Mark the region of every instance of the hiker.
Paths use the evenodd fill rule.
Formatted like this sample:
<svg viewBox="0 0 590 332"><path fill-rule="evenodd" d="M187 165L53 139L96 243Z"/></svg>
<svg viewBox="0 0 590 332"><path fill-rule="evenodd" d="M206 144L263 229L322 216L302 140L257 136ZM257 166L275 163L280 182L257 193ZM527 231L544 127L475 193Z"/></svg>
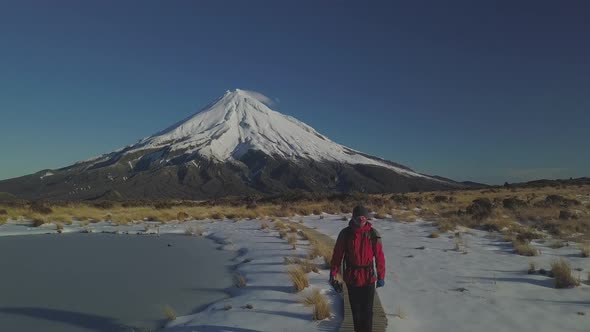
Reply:
<svg viewBox="0 0 590 332"><path fill-rule="evenodd" d="M349 225L340 232L334 248L331 264L330 283L337 292L341 292L343 286L335 279L343 262L343 278L348 290L349 300L353 317L355 332L372 332L373 314L373 303L375 291L375 281L377 287L383 287L385 274L385 259L380 236L368 221L370 212L364 207L359 205L354 208ZM376 274L373 261L375 256Z"/></svg>

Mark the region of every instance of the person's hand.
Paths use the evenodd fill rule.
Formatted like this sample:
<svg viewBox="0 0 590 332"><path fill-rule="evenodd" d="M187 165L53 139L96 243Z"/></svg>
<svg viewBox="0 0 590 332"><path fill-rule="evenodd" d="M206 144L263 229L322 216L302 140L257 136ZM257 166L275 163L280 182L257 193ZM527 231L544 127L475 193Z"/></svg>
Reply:
<svg viewBox="0 0 590 332"><path fill-rule="evenodd" d="M332 287L337 293L341 293L343 291L341 283L337 281L333 275L330 275L330 277L329 282Z"/></svg>
<svg viewBox="0 0 590 332"><path fill-rule="evenodd" d="M377 288L384 287L385 283L386 282L382 279L379 279L376 284L376 286Z"/></svg>

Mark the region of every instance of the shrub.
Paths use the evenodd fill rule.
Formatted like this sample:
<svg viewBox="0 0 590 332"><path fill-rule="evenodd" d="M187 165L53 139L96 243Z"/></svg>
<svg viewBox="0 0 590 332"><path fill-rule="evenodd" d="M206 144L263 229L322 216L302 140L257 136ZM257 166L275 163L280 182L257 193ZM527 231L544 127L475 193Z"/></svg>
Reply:
<svg viewBox="0 0 590 332"><path fill-rule="evenodd" d="M576 219L576 215L566 210L560 210L560 212L558 218L560 220L565 220Z"/></svg>
<svg viewBox="0 0 590 332"><path fill-rule="evenodd" d="M590 257L590 244L583 244L579 247L581 254L581 256L584 257Z"/></svg>
<svg viewBox="0 0 590 332"><path fill-rule="evenodd" d="M553 249L557 249L561 248L565 246L565 243L562 241L557 240L555 241L554 241L548 246Z"/></svg>
<svg viewBox="0 0 590 332"><path fill-rule="evenodd" d="M535 262L531 261L530 260L529 265L528 274L534 274L536 271L536 266Z"/></svg>
<svg viewBox="0 0 590 332"><path fill-rule="evenodd" d="M114 203L110 201L100 201L94 203L93 206L99 209L111 209L114 207Z"/></svg>
<svg viewBox="0 0 590 332"><path fill-rule="evenodd" d="M7 210L5 209L0 209L0 215L7 215Z"/></svg>
<svg viewBox="0 0 590 332"><path fill-rule="evenodd" d="M185 229L185 235L193 236L195 235L202 236L204 232L204 231L201 227L195 226L197 227L190 226Z"/></svg>
<svg viewBox="0 0 590 332"><path fill-rule="evenodd" d="M288 271L289 276L293 284L293 286L296 292L299 292L309 286L309 281L307 276L305 272L300 266L295 266L297 267L290 268Z"/></svg>
<svg viewBox="0 0 590 332"><path fill-rule="evenodd" d="M539 252L534 246L528 243L524 243L520 241L516 240L513 241L513 246L515 253L516 253L523 256L536 256L540 253Z"/></svg>
<svg viewBox="0 0 590 332"><path fill-rule="evenodd" d="M243 307L246 309L252 309L255 307L251 304L247 304Z"/></svg>
<svg viewBox="0 0 590 332"><path fill-rule="evenodd" d="M502 201L503 206L505 209L516 210L520 208L528 206L527 202L516 198L507 198Z"/></svg>
<svg viewBox="0 0 590 332"><path fill-rule="evenodd" d="M38 218L34 218L32 221L32 223L34 227L38 227L46 223L47 221L44 219Z"/></svg>
<svg viewBox="0 0 590 332"><path fill-rule="evenodd" d="M440 236L439 232L435 231L434 231L427 237L432 238L438 238Z"/></svg>
<svg viewBox="0 0 590 332"><path fill-rule="evenodd" d="M569 199L562 196L553 194L554 195L549 195L542 201L535 203L535 206L540 207L559 207L566 208L572 206L576 206L581 204L580 202L574 199Z"/></svg>
<svg viewBox="0 0 590 332"><path fill-rule="evenodd" d="M527 242L535 239L539 239L543 236L542 235L532 231L528 230L525 230L521 231L517 234L516 239L521 242Z"/></svg>
<svg viewBox="0 0 590 332"><path fill-rule="evenodd" d="M316 272L314 273L319 273L319 271L317 265L309 260L303 260L299 258L294 258L284 257L284 264L288 265L292 264L296 264L301 267L304 271L305 273Z"/></svg>
<svg viewBox="0 0 590 332"><path fill-rule="evenodd" d="M288 236L287 241L289 245L292 245L292 247L294 250L297 242L297 240L298 240L296 235L293 234Z"/></svg>
<svg viewBox="0 0 590 332"><path fill-rule="evenodd" d="M188 219L189 217L188 213L187 213L183 211L179 211L177 214L177 220L180 221L184 221Z"/></svg>
<svg viewBox="0 0 590 332"><path fill-rule="evenodd" d="M579 285L579 281L574 278L570 264L564 259L562 258L553 262L551 265L551 271L555 279L555 288L569 288L574 287Z"/></svg>
<svg viewBox="0 0 590 332"><path fill-rule="evenodd" d="M246 285L246 280L244 276L238 273L236 273L233 278L234 285L238 288L244 288Z"/></svg>
<svg viewBox="0 0 590 332"><path fill-rule="evenodd" d="M471 205L467 206L466 212L471 215L473 219L478 220L482 220L487 218L491 216L493 207L492 202L487 198L479 198L472 201Z"/></svg>
<svg viewBox="0 0 590 332"><path fill-rule="evenodd" d="M177 317L176 312L169 306L165 306L163 311L164 313L165 318L169 321L172 321L176 319Z"/></svg>
<svg viewBox="0 0 590 332"><path fill-rule="evenodd" d="M300 230L296 233L304 240L309 240L309 237L307 233L301 230Z"/></svg>
<svg viewBox="0 0 590 332"><path fill-rule="evenodd" d="M317 257L323 257L326 265L329 266L331 262L333 252L331 248L325 244L315 241L312 243L312 247L309 253L308 258L313 259Z"/></svg>
<svg viewBox="0 0 590 332"><path fill-rule="evenodd" d="M224 217L224 215L218 212L214 212L216 213L211 214L211 218L214 219L223 219Z"/></svg>
<svg viewBox="0 0 590 332"><path fill-rule="evenodd" d="M435 195L433 199L434 202L439 203L448 202L448 197L443 195Z"/></svg>
<svg viewBox="0 0 590 332"><path fill-rule="evenodd" d="M165 209L170 209L174 206L169 202L158 202L154 204L154 208L158 210Z"/></svg>
<svg viewBox="0 0 590 332"><path fill-rule="evenodd" d="M42 202L41 202L35 201L37 202L32 202L30 206L30 210L33 212L41 214L50 214L54 211L49 207L47 206Z"/></svg>
<svg viewBox="0 0 590 332"><path fill-rule="evenodd" d="M260 229L262 229L263 230L268 228L269 227L268 224L264 223L262 223Z"/></svg>
<svg viewBox="0 0 590 332"><path fill-rule="evenodd" d="M313 307L313 320L322 320L330 317L331 313L329 304L325 296L317 289L313 289L313 290L304 295L302 301L305 306Z"/></svg>

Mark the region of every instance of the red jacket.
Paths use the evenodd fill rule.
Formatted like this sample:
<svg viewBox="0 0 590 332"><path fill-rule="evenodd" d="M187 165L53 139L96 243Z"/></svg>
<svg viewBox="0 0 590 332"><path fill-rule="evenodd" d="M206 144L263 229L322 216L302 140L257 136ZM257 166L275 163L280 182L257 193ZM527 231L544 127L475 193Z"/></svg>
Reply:
<svg viewBox="0 0 590 332"><path fill-rule="evenodd" d="M343 276L344 282L348 285L360 287L369 285L379 279L384 279L385 275L385 258L380 237L376 230L372 229L372 225L368 222L362 227L358 227L351 220L348 227L342 230L339 235L334 248L331 264L331 275L336 276L339 271L341 265L344 259L344 267ZM371 231L376 235L376 240L372 241ZM373 265L373 257L375 257L376 275Z"/></svg>

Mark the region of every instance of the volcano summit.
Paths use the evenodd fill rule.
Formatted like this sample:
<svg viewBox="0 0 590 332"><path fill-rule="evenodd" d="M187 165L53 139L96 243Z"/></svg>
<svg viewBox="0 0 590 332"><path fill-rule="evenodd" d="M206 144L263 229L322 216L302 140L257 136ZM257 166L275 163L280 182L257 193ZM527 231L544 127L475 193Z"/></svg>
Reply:
<svg viewBox="0 0 590 332"><path fill-rule="evenodd" d="M275 194L298 190L317 192L348 192L357 191L373 193L462 188L463 184L446 179L420 174L402 165L360 152L334 142L301 121L272 110L268 98L257 92L236 89L229 91L197 113L153 135L118 150L56 170L45 170L29 175L0 182L0 192L7 192L22 198L63 200L168 198L195 199L254 194Z"/></svg>

